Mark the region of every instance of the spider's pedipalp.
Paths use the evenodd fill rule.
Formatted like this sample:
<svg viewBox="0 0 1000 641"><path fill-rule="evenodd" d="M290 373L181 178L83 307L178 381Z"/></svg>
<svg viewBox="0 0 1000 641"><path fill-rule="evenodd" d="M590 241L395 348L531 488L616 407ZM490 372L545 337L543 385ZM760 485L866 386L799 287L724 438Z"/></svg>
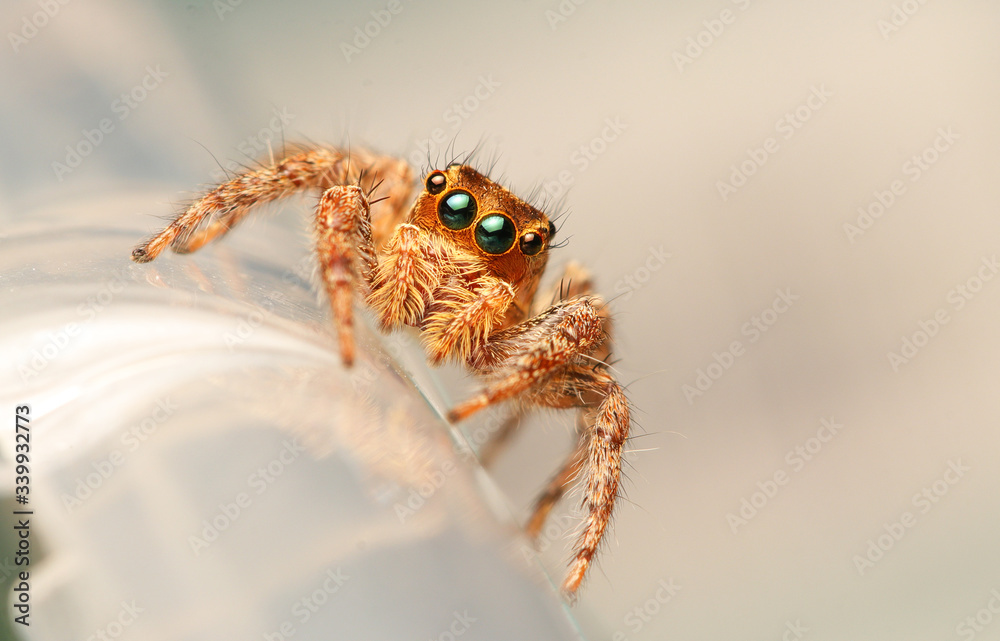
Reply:
<svg viewBox="0 0 1000 641"><path fill-rule="evenodd" d="M383 330L388 331L405 324L410 325L416 324L423 317L426 305L440 280L427 234L413 224L400 224L387 243L384 257L372 275L372 290L367 299L368 305L372 307Z"/></svg>
<svg viewBox="0 0 1000 641"><path fill-rule="evenodd" d="M449 292L450 296L433 313L429 314L424 327L424 335L429 357L433 364L439 364L452 357L467 362L475 345L485 344L495 327L499 326L507 309L514 300L515 292L508 282L492 277L484 276L461 288L452 287Z"/></svg>

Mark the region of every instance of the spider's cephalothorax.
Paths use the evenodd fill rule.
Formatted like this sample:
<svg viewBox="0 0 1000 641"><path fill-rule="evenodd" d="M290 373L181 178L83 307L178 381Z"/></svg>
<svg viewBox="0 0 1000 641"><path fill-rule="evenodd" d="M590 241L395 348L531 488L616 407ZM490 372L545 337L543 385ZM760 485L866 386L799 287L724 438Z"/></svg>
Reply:
<svg viewBox="0 0 1000 641"><path fill-rule="evenodd" d="M426 175L420 195L410 204L413 172L404 161L354 149L349 156L338 149L321 147L294 152L277 162L234 177L192 203L168 227L133 251L133 260L147 263L169 246L178 253L192 252L229 230L255 206L301 190L321 190L315 218L316 248L323 284L331 304L342 360L349 367L354 361L354 302L365 301L386 331L405 324L420 329L431 362L454 360L467 364L483 381L481 391L448 413L455 422L493 404L512 400L513 414L497 437L497 443L514 430L524 413L538 406L578 410L578 445L538 499L527 527L530 536L537 537L551 508L581 472L586 517L563 590L575 594L606 531L619 491L623 447L630 429L630 410L623 390L608 371L608 322L601 299L592 295L588 274L576 264L568 265L558 287L546 296L535 296L556 229L546 215L466 164L454 164ZM483 459L491 458L496 447L487 447ZM385 198L370 199L376 187Z"/></svg>

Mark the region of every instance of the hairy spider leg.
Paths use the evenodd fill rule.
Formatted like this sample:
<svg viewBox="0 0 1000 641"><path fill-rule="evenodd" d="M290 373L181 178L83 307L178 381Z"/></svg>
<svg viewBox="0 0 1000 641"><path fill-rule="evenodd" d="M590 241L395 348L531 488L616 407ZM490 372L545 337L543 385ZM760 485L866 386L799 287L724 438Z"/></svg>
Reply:
<svg viewBox="0 0 1000 641"><path fill-rule="evenodd" d="M532 522L545 517L572 477L582 468L588 470L584 488L584 506L588 516L574 549L574 557L562 589L571 596L577 591L607 528L619 493L622 452L630 430L630 411L622 388L592 355L606 340L605 319L599 310L603 306L597 297L584 296L554 304L535 318L493 335L486 349L493 355L478 355L484 361L495 361L488 371L493 372L480 392L449 412L449 420L459 421L488 406L523 394L531 404L559 408L581 406L593 410L593 420L584 420L585 430L581 437L587 450L577 457L579 446L563 466L537 504ZM496 362L498 355L507 356Z"/></svg>
<svg viewBox="0 0 1000 641"><path fill-rule="evenodd" d="M412 171L405 161L360 150L346 154L334 148L317 147L288 155L276 163L248 170L219 185L193 202L164 229L135 248L131 258L138 263L151 262L168 247L178 253L190 253L227 232L255 207L303 190L325 189L338 184L358 183L369 190L378 176L390 181L388 187L389 211L396 211L404 206L412 188ZM378 220L376 238L382 241L388 234L389 224ZM367 178L368 186L364 185L363 177Z"/></svg>

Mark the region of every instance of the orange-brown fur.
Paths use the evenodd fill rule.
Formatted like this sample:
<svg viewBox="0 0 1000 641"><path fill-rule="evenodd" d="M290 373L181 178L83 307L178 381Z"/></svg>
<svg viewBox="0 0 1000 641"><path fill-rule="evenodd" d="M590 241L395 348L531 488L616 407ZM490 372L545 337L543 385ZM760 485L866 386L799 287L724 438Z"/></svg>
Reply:
<svg viewBox="0 0 1000 641"><path fill-rule="evenodd" d="M364 300L386 332L405 324L421 330L429 360L435 364L450 360L462 361L485 382L481 391L448 413L455 422L497 402L516 401L516 415L504 433L510 433L522 414L535 406L578 410L578 444L539 498L527 528L530 536L537 536L549 512L582 470L583 501L587 514L563 588L571 596L578 590L606 531L619 494L622 454L631 424L628 400L607 367L609 322L602 301L592 294L588 274L575 264L568 267L557 301L545 307L534 302L555 230L546 215L466 164L454 164L429 174L413 205L407 208L413 173L405 162L356 149L349 155L332 147L298 150L278 162L237 175L194 202L161 232L136 248L131 256L139 263L155 259L167 246L180 253L194 251L231 229L254 207L300 190L320 190L314 229L320 272L338 330L339 347L344 364L350 366L354 360L353 303ZM370 198L375 190L385 195L384 202Z"/></svg>

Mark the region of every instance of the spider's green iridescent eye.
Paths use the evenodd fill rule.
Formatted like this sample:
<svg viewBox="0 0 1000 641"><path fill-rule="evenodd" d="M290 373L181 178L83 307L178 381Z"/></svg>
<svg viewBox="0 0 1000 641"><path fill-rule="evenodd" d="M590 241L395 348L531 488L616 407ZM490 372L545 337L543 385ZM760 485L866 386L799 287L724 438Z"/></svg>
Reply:
<svg viewBox="0 0 1000 641"><path fill-rule="evenodd" d="M503 254L513 246L516 235L516 227L510 219L503 215L493 214L482 219L475 229L475 239L478 246L487 253L494 254Z"/></svg>
<svg viewBox="0 0 1000 641"><path fill-rule="evenodd" d="M532 232L526 232L520 239L520 249L522 253L529 256L537 254L542 250L544 243L543 239L539 234Z"/></svg>
<svg viewBox="0 0 1000 641"><path fill-rule="evenodd" d="M475 218L477 213L477 207L475 199L467 192L463 190L455 190L444 197L438 205L439 218L444 226L453 230L460 230L469 226Z"/></svg>
<svg viewBox="0 0 1000 641"><path fill-rule="evenodd" d="M432 194L435 195L444 190L447 181L445 176L441 171L436 171L427 176L425 187L427 191Z"/></svg>

